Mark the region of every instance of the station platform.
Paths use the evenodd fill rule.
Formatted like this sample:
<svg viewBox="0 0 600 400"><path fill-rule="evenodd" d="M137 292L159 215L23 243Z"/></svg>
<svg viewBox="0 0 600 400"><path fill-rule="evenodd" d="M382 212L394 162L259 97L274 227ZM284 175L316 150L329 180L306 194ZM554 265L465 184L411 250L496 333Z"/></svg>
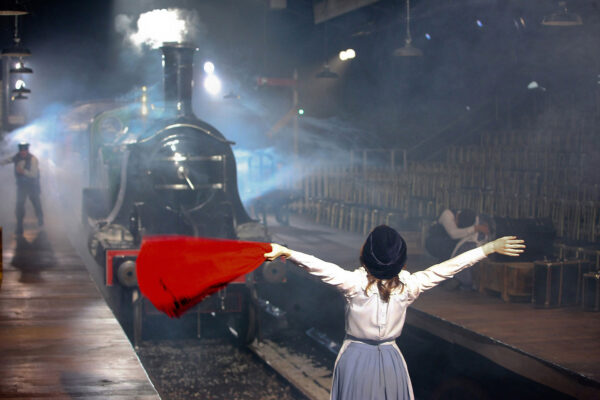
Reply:
<svg viewBox="0 0 600 400"><path fill-rule="evenodd" d="M75 398L96 399L132 399L149 400L160 399L125 334L105 302L81 260L71 246L66 235L58 224L44 230L28 228L35 225L26 221L25 235L18 238L5 230L2 250L3 278L0 288L0 399L71 399Z"/></svg>
<svg viewBox="0 0 600 400"><path fill-rule="evenodd" d="M429 333L450 343L460 345L521 376L571 397L579 399L596 399L600 398L600 313L584 311L578 307L547 309L535 309L531 303L508 303L497 297L477 292L450 291L440 286L425 293L408 309L406 323ZM274 241L284 244L293 249L311 254L349 269L358 267L358 255L364 240L363 235L338 230L308 221L301 216L290 216L290 226L279 225L274 220L269 229ZM425 269L435 262L420 248L415 232L400 232L407 238L408 250L407 270L412 271Z"/></svg>

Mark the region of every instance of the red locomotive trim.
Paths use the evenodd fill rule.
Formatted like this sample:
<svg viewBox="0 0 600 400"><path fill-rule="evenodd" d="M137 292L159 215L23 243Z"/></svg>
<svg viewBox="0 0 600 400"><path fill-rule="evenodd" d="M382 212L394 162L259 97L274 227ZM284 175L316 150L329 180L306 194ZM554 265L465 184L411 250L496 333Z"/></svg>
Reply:
<svg viewBox="0 0 600 400"><path fill-rule="evenodd" d="M114 286L114 280L112 263L114 258L120 256L137 256L140 250L138 249L111 249L106 250L105 281L106 286ZM245 274L231 281L230 283L246 283L246 274Z"/></svg>
<svg viewBox="0 0 600 400"><path fill-rule="evenodd" d="M113 272L113 266L112 264L114 257L121 256L137 256L139 252L139 249L115 249L111 250L106 250L105 278L105 282L106 286L113 286L113 279L114 281Z"/></svg>

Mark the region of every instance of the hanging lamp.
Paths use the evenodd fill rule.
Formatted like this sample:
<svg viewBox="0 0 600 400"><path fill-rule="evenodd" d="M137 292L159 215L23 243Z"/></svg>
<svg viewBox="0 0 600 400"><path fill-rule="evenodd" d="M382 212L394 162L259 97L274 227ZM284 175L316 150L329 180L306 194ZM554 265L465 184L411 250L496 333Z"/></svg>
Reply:
<svg viewBox="0 0 600 400"><path fill-rule="evenodd" d="M10 68L9 72L12 73L16 74L33 73L33 70L30 68L25 66L24 62L21 57L14 67Z"/></svg>
<svg viewBox="0 0 600 400"><path fill-rule="evenodd" d="M13 16L24 15L29 14L25 7L19 4L14 0L0 0L0 16Z"/></svg>
<svg viewBox="0 0 600 400"><path fill-rule="evenodd" d="M16 100L25 100L29 98L21 93L19 93L16 95L11 97L11 100L15 101Z"/></svg>
<svg viewBox="0 0 600 400"><path fill-rule="evenodd" d="M423 54L421 50L411 45L412 40L410 32L410 7L409 0L406 0L406 19L407 25L405 43L403 47L397 49L393 51L394 56L401 57L409 57L422 56Z"/></svg>
<svg viewBox="0 0 600 400"><path fill-rule="evenodd" d="M569 12L566 6L566 2L561 0L558 4L561 9L559 11L544 17L541 23L546 26L578 26L583 25L583 22L581 16L575 13Z"/></svg>
<svg viewBox="0 0 600 400"><path fill-rule="evenodd" d="M322 70L315 75L316 78L323 79L334 79L339 78L339 75L331 70L329 66L327 61L325 61L324 65ZM326 24L324 21L324 56L326 60L327 54L327 35Z"/></svg>
<svg viewBox="0 0 600 400"><path fill-rule="evenodd" d="M22 46L18 31L18 16L15 16L15 28L13 40L14 41L14 45L8 48L2 49L1 55L7 57L26 57L31 55L31 51L28 49Z"/></svg>

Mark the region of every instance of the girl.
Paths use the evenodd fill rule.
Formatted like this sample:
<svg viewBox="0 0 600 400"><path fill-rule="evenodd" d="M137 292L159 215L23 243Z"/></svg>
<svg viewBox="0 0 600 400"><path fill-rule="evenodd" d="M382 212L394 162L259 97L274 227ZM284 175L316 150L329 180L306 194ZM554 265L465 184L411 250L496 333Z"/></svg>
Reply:
<svg viewBox="0 0 600 400"><path fill-rule="evenodd" d="M375 228L368 236L362 248L360 256L361 267L353 271L347 271L334 264L323 261L315 257L292 250L277 244L272 244L272 252L264 254L266 259L273 260L283 256L323 281L338 288L346 298L346 336L335 363L331 395L332 400L379 400L414 399L412 388L405 362L395 342L403 328L407 308L424 291L432 288L441 282L495 252L505 255L516 256L523 252L524 241L513 236L501 238L422 271L411 274L403 269L407 258L405 241L398 232L386 225L382 225Z"/></svg>

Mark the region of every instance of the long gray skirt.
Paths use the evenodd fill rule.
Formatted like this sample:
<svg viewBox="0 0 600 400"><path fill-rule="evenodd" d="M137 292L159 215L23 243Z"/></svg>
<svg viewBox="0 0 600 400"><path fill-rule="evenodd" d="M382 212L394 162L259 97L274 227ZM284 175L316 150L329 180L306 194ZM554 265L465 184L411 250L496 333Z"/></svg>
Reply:
<svg viewBox="0 0 600 400"><path fill-rule="evenodd" d="M331 400L410 400L410 381L401 354L393 345L376 345L352 342L341 355L334 370L331 396Z"/></svg>

